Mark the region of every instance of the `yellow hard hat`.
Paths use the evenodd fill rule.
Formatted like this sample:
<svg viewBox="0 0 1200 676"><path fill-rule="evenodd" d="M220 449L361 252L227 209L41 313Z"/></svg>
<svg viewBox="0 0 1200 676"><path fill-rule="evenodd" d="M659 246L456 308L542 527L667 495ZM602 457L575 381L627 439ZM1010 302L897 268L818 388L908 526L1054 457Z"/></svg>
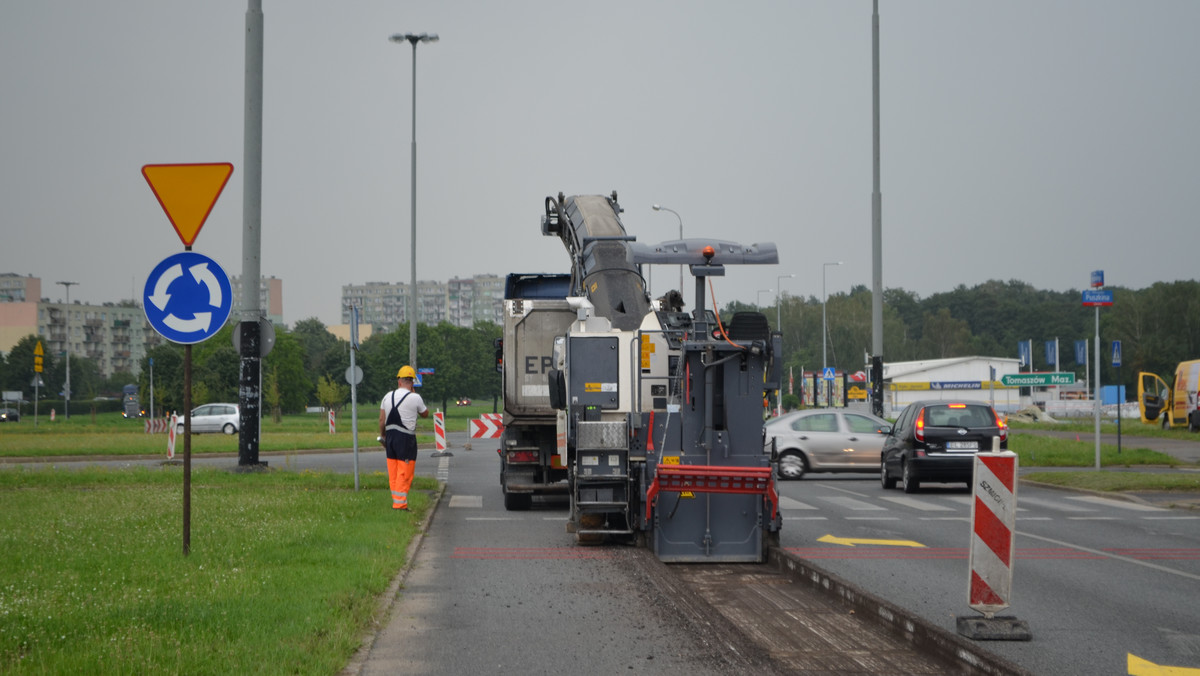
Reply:
<svg viewBox="0 0 1200 676"><path fill-rule="evenodd" d="M399 379L403 378L414 379L416 378L416 374L414 369L410 366L406 365L401 367L396 377Z"/></svg>

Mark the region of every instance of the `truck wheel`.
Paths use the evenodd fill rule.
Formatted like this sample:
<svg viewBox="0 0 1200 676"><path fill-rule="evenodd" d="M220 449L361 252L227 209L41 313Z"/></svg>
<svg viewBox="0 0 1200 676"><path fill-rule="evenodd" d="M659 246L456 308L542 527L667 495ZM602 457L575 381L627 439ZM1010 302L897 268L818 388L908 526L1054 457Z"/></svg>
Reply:
<svg viewBox="0 0 1200 676"><path fill-rule="evenodd" d="M504 504L507 511L525 511L531 509L532 499L532 494L517 494L504 491Z"/></svg>
<svg viewBox="0 0 1200 676"><path fill-rule="evenodd" d="M1194 414L1189 417L1189 421L1188 428L1191 433L1200 432L1200 414Z"/></svg>

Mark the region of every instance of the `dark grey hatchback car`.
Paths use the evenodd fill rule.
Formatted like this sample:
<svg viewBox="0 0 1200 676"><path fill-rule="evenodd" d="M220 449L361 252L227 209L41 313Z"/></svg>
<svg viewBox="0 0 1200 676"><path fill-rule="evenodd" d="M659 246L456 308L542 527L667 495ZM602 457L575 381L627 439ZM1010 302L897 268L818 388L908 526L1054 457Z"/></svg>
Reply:
<svg viewBox="0 0 1200 676"><path fill-rule="evenodd" d="M882 486L886 489L895 487L898 480L906 494L918 491L922 481L941 482L965 482L969 486L972 479L975 454L981 451L1002 450L1007 448L1008 426L990 405L974 401L932 400L910 403L900 414L885 440L882 448L880 474ZM999 449L993 449L993 438L999 437Z"/></svg>

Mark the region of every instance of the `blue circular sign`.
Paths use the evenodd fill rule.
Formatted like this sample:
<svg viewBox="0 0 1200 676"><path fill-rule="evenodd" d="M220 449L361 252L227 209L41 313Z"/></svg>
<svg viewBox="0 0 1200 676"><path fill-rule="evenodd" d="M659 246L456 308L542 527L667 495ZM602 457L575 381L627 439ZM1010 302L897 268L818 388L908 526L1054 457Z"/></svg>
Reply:
<svg viewBox="0 0 1200 676"><path fill-rule="evenodd" d="M227 275L216 262L204 255L189 250L168 257L158 264L147 278L143 298L144 312L152 327L172 343L191 344L201 342L216 334L225 324L232 310L232 289Z"/></svg>

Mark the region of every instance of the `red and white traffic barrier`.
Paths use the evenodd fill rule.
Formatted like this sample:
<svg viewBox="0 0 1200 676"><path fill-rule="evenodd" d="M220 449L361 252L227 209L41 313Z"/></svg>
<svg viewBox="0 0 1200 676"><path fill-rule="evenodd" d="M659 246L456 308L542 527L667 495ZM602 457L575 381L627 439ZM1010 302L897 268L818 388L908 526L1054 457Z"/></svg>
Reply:
<svg viewBox="0 0 1200 676"><path fill-rule="evenodd" d="M978 453L975 459L973 486L972 535L969 551L970 580L968 605L988 618L1010 606L1012 590L1012 566L1015 554L1016 481L1018 461L1016 453L1005 451L993 453Z"/></svg>
<svg viewBox="0 0 1200 676"><path fill-rule="evenodd" d="M167 455L169 460L174 458L177 432L177 415L173 412L169 419L165 419L164 422L169 422L169 427L167 431L168 437L168 450Z"/></svg>
<svg viewBox="0 0 1200 676"><path fill-rule="evenodd" d="M435 433L435 450L440 452L446 450L446 436L444 418L443 412L439 411L434 413Z"/></svg>
<svg viewBox="0 0 1200 676"><path fill-rule="evenodd" d="M334 435L336 428L335 417L335 413L332 409L328 413L329 433Z"/></svg>
<svg viewBox="0 0 1200 676"><path fill-rule="evenodd" d="M502 414L484 414L479 420L470 420L470 434L471 438L500 438L503 431Z"/></svg>
<svg viewBox="0 0 1200 676"><path fill-rule="evenodd" d="M149 434L165 433L176 425L168 418L160 419L148 419L144 421L144 433Z"/></svg>

